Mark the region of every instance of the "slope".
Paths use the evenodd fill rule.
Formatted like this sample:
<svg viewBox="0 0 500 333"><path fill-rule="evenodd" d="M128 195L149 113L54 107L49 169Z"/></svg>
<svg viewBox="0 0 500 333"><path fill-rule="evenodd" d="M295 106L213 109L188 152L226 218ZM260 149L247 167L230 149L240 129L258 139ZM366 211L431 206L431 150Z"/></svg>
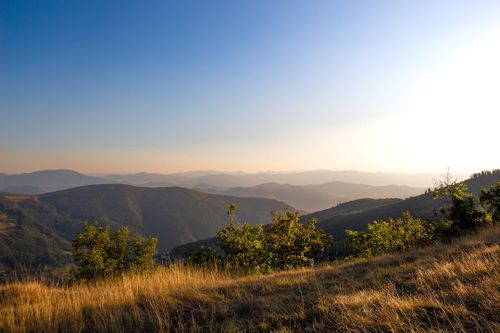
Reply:
<svg viewBox="0 0 500 333"><path fill-rule="evenodd" d="M440 245L401 254L389 255L358 261L342 261L312 269L293 270L265 276L233 277L224 272L180 266L171 266L143 276L130 276L96 285L81 285L70 287L54 287L35 282L12 284L0 287L2 302L0 309L0 331L14 332L161 332L346 332L498 332L500 328L499 306L500 292L500 226L446 245Z"/></svg>

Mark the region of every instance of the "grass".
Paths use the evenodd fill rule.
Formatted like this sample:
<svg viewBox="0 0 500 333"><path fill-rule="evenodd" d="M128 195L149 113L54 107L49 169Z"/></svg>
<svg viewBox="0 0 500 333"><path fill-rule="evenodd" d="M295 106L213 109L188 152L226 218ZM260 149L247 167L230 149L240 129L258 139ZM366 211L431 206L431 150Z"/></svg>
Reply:
<svg viewBox="0 0 500 333"><path fill-rule="evenodd" d="M386 255L366 260L338 262L321 267L283 272L265 276L231 277L229 273L213 270L205 270L179 265L159 269L148 276L126 276L114 281L65 287L57 287L34 281L0 286L0 331L26 332L221 332L259 331L266 332L325 332L392 331L435 332L439 331L464 332L500 332L500 227L496 226L446 245L441 245L396 255Z"/></svg>

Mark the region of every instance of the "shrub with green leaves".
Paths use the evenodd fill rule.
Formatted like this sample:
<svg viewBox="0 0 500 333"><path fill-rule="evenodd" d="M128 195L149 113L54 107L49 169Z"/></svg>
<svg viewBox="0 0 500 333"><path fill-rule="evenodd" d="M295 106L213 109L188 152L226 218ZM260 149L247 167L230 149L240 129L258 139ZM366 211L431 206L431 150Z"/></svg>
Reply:
<svg viewBox="0 0 500 333"><path fill-rule="evenodd" d="M485 223L484 214L476 206L476 201L473 194L468 191L468 187L464 182L458 183L455 181L450 181L447 175L444 180L440 182L433 192L433 199L444 198L448 200L448 205L441 208L441 212L447 220L451 222L452 233L457 234L463 231L469 231L477 228Z"/></svg>
<svg viewBox="0 0 500 333"><path fill-rule="evenodd" d="M232 204L229 208L228 212L230 220L229 225L220 229L218 233L218 245L224 251L226 263L234 270L246 274L250 274L263 273L269 271L270 267L270 254L267 247L266 236L262 225L253 226L247 223L241 224L236 223L235 216L236 205Z"/></svg>
<svg viewBox="0 0 500 333"><path fill-rule="evenodd" d="M496 223L500 222L500 182L496 182L490 189L482 189L479 199L481 205L486 212L486 216L487 222Z"/></svg>
<svg viewBox="0 0 500 333"><path fill-rule="evenodd" d="M407 211L401 218L395 219L390 219L387 221L375 221L369 224L367 232L346 230L347 246L348 256L352 258L368 257L384 253L399 252L413 248L417 248L429 245L436 241L436 234L434 225L426 222L420 219L413 218Z"/></svg>
<svg viewBox="0 0 500 333"><path fill-rule="evenodd" d="M223 263L223 259L221 255L218 251L214 249L202 246L198 248L188 251L186 254L189 263L196 266L207 267L220 267Z"/></svg>
<svg viewBox="0 0 500 333"><path fill-rule="evenodd" d="M331 236L325 234L324 231L316 228L317 220L312 218L306 225L299 223L299 213L286 211L283 213L273 212L273 222L270 228L267 238L268 247L271 254L273 267L280 269L291 269L304 266L310 266L314 264L314 258L322 254L327 246L330 245L333 240Z"/></svg>
<svg viewBox="0 0 500 333"><path fill-rule="evenodd" d="M311 220L306 225L299 223L299 214L286 211L282 213L273 212L273 223L266 231L262 225L253 226L247 223L241 224L236 223L234 214L237 205L232 204L229 209L230 222L228 226L221 229L218 234L218 245L225 253L225 261L232 269L247 274L263 273L268 272L272 269L289 269L304 266L314 265L314 258L320 256L328 245L332 243L332 238L316 227L316 220Z"/></svg>
<svg viewBox="0 0 500 333"><path fill-rule="evenodd" d="M136 237L130 239L128 228L124 227L112 233L109 226L100 226L96 221L92 224L84 222L84 230L76 234L73 244L73 258L78 267L73 273L73 277L75 281L94 281L109 278L120 275L128 271L139 273L147 272L154 267L154 261L153 256L156 251L157 239Z"/></svg>

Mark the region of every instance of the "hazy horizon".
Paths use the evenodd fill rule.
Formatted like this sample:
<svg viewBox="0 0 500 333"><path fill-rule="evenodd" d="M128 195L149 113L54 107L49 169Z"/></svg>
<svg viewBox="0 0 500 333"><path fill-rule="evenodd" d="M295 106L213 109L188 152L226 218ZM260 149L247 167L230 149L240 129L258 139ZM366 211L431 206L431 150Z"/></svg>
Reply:
<svg viewBox="0 0 500 333"><path fill-rule="evenodd" d="M91 173L77 169L65 168L54 168L52 169L36 169L24 171L12 172L8 172L0 170L0 174L13 175L27 174L44 171L60 171L64 170L68 171L72 171L89 176L102 177L117 175L152 174L164 175L185 174L195 173L208 174L246 175L273 174L281 175L320 172L355 172L372 174L417 175L445 175L448 171L452 176L461 177L467 177L477 172L486 171L490 171L490 169L467 171L460 171L448 169L447 170L431 172L418 172L414 173L408 172L402 172L370 171L358 169L313 169L291 170L268 170L254 171L232 170L214 170L210 169L204 170L183 170L170 172L154 171L147 171L141 170L123 173L117 172Z"/></svg>
<svg viewBox="0 0 500 333"><path fill-rule="evenodd" d="M87 174L170 173L198 170L259 172L293 170L355 170L396 173L445 173L448 167L460 174L500 168L498 129L500 111L500 1L380 1L376 2L320 1L316 2L282 1L147 2L123 1L116 3L97 1L6 1L0 3L0 172L19 173L45 169L70 169Z"/></svg>

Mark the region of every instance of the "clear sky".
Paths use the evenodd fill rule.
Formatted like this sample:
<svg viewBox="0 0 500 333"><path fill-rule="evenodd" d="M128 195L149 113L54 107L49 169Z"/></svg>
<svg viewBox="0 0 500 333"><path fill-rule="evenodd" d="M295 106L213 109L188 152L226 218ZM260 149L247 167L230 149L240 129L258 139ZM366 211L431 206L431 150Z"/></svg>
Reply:
<svg viewBox="0 0 500 333"><path fill-rule="evenodd" d="M205 169L255 171L321 169L356 169L368 171L415 172L473 171L500 167L500 1L332 1L105 1L101 0L61 1L0 0L0 172L21 172L52 168L69 168L88 173L169 172Z"/></svg>

